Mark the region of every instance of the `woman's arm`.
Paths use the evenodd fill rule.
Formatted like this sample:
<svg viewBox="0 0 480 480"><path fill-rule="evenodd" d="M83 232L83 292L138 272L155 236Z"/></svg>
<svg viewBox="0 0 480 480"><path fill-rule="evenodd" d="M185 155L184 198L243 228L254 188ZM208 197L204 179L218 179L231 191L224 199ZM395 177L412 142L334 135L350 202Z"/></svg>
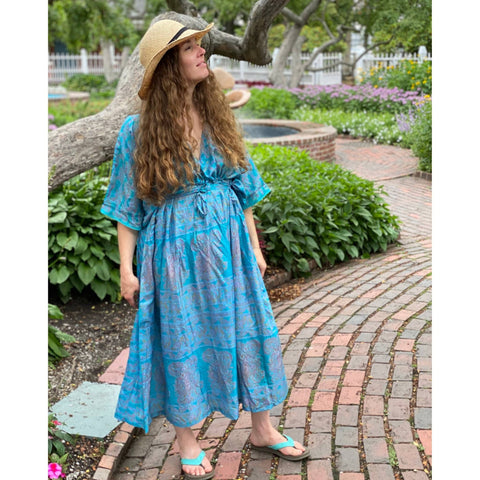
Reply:
<svg viewBox="0 0 480 480"><path fill-rule="evenodd" d="M118 241L120 260L120 274L121 294L132 307L136 307L135 295L139 290L139 280L133 273L133 257L138 234L138 232L118 222L117 227Z"/></svg>
<svg viewBox="0 0 480 480"><path fill-rule="evenodd" d="M244 213L252 247L262 276L263 277L266 271L267 265L260 248L259 243L257 232L253 215L253 211L251 207L244 210Z"/></svg>

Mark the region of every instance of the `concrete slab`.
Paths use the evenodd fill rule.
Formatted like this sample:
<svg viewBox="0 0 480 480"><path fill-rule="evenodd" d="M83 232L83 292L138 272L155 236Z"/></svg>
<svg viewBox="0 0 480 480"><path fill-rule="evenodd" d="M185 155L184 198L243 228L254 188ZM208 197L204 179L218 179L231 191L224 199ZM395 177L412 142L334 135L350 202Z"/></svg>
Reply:
<svg viewBox="0 0 480 480"><path fill-rule="evenodd" d="M59 428L69 433L90 437L103 438L121 423L114 418L114 414L120 389L119 385L104 384L88 382L84 382L67 396L52 406L51 410L62 424Z"/></svg>

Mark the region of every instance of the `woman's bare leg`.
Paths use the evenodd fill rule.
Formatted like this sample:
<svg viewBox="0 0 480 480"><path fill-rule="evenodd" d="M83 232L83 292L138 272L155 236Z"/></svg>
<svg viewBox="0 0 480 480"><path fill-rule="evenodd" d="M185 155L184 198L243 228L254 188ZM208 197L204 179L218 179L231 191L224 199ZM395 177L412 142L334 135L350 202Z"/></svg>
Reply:
<svg viewBox="0 0 480 480"><path fill-rule="evenodd" d="M194 433L191 428L187 427L188 428L178 427L174 426L179 446L180 454L181 458L194 459L200 454L201 450ZM201 475L212 471L212 467L207 457L204 457L201 466L182 465L183 471L191 475Z"/></svg>

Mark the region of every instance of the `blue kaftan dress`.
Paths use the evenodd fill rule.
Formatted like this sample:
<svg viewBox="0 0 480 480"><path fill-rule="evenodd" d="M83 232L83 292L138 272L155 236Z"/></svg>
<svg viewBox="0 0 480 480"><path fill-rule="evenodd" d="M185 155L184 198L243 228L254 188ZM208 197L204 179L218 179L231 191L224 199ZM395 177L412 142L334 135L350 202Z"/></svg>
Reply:
<svg viewBox="0 0 480 480"><path fill-rule="evenodd" d="M244 172L226 166L221 155L206 133L202 135L199 173L191 185L171 195L158 206L140 200L136 197L133 180L134 134L138 124L138 114L127 118L122 126L116 143L110 182L101 210L105 215L137 231L137 275L140 282L139 305L132 333L129 356L115 414L116 418L147 431L152 418L162 414L175 426L186 427L196 424L215 410L229 418L238 419L240 402L246 411L260 411L269 409L285 400L288 389L284 370L278 333L268 296L251 245L243 210L254 205L270 192L250 159L251 168Z"/></svg>

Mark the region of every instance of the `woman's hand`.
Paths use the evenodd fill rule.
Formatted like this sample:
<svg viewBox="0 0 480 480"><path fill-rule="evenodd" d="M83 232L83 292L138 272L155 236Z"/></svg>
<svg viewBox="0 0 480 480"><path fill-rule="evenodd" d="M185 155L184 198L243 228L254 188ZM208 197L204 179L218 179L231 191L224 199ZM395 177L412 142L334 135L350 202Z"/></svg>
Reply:
<svg viewBox="0 0 480 480"><path fill-rule="evenodd" d="M121 294L124 299L133 307L137 307L136 295L139 291L139 281L137 277L132 273L121 273L120 280Z"/></svg>
<svg viewBox="0 0 480 480"><path fill-rule="evenodd" d="M135 294L139 292L139 280L133 273L133 258L138 232L118 222L117 226L120 263L120 282L121 294L132 307L136 307L136 301Z"/></svg>
<svg viewBox="0 0 480 480"><path fill-rule="evenodd" d="M267 266L266 262L263 256L261 249L258 247L254 248L253 249L254 253L262 276L263 277L265 273Z"/></svg>

